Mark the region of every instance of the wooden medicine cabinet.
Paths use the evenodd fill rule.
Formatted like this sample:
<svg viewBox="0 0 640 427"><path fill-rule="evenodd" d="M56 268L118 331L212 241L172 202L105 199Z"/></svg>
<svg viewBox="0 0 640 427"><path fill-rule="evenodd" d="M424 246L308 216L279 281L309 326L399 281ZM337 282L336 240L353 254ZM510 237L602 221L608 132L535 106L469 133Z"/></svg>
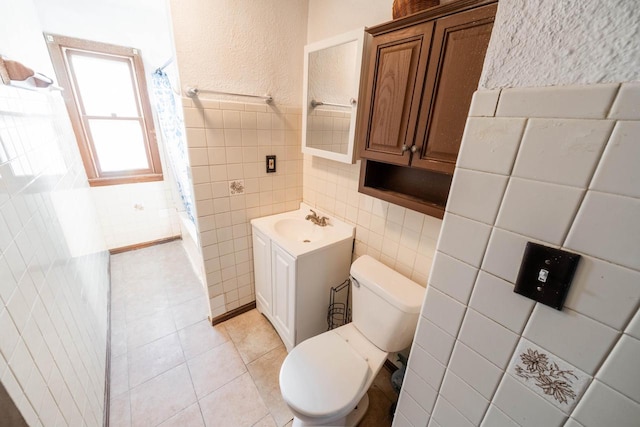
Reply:
<svg viewBox="0 0 640 427"><path fill-rule="evenodd" d="M498 3L494 1L462 0L447 4L367 29L372 38L368 52L367 68L363 74L363 85L357 135L360 156L362 160L359 187L360 192L433 216L442 218L473 93L477 89Z"/></svg>

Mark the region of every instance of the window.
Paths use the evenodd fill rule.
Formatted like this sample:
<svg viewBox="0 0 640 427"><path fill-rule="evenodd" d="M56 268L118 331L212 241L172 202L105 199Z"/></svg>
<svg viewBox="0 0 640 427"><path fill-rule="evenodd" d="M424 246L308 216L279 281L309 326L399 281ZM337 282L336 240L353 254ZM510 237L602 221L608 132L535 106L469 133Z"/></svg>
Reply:
<svg viewBox="0 0 640 427"><path fill-rule="evenodd" d="M55 35L45 34L49 50L58 80L65 89L63 95L72 123L90 185L94 186L162 180L162 173L140 52L136 49Z"/></svg>

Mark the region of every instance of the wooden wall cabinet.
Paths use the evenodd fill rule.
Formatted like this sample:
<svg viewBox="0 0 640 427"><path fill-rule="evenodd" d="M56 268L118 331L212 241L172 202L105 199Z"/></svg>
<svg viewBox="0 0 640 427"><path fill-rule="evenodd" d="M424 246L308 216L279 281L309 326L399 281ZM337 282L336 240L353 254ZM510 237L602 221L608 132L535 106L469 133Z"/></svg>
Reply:
<svg viewBox="0 0 640 427"><path fill-rule="evenodd" d="M358 140L362 162L359 191L437 217L442 217L472 96L477 87L497 8L496 2L477 0L461 0L367 29L372 36L360 105Z"/></svg>

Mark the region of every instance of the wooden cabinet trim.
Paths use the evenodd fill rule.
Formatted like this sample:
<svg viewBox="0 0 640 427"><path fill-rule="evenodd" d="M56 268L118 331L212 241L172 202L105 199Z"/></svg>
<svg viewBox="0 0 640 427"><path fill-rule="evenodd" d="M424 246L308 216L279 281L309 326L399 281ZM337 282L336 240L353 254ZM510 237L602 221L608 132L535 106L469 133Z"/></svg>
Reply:
<svg viewBox="0 0 640 427"><path fill-rule="evenodd" d="M449 45L452 35L470 31L481 31L488 26L490 35L495 16L497 5L491 4L448 16L437 21L434 31L433 44L441 46L439 54L432 57L427 67L427 73L425 77L425 87L434 89L430 93L424 92L420 110L421 115L418 119L415 143L417 150L413 155L410 163L412 167L419 167L436 171L453 173L473 92L476 90L489 41L489 36L484 40L478 36L466 37L480 48L469 55L453 55ZM446 60L456 58L466 63L462 66L445 69L447 65ZM466 79L462 85L460 74L464 74ZM446 129L454 129L454 132L445 130L444 135L442 129L446 125ZM474 77L471 81L469 74ZM447 53L453 56L446 57ZM448 86L450 92L446 92Z"/></svg>
<svg viewBox="0 0 640 427"><path fill-rule="evenodd" d="M414 95L422 92L424 81L422 77L425 73L431 49L431 39L434 25L433 21L411 27L393 33L374 38L371 44L366 77L367 85L366 95L362 106L359 110L361 115L359 121L359 149L361 157L381 160L396 164L408 165L410 160L410 152L402 152L402 146L406 144L411 145L415 137L416 128L415 124L419 113L420 97ZM376 114L381 111L377 109L380 84L384 84L386 76L380 76L382 60L382 55L387 54L386 50L399 51L403 45L411 45L411 57L408 70L405 89L401 111L394 111L390 121L397 121L399 126L391 131L399 136L390 140L389 144L371 145L372 134L370 132ZM380 125L386 132L391 133L385 126Z"/></svg>
<svg viewBox="0 0 640 427"><path fill-rule="evenodd" d="M422 22L431 21L453 14L476 8L484 5L497 4L498 0L460 0L441 5L401 18L395 20L389 21L370 27L366 28L366 32L374 36L378 36L387 32L395 31L405 27L410 27Z"/></svg>

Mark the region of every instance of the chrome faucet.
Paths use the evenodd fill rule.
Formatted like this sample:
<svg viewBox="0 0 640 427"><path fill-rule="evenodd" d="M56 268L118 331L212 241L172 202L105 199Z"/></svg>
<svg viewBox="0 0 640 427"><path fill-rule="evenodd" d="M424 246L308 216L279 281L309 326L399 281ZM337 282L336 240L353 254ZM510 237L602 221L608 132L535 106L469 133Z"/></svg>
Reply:
<svg viewBox="0 0 640 427"><path fill-rule="evenodd" d="M307 215L304 219L309 220L313 223L322 227L327 226L329 218L324 216L320 217L318 217L317 213L313 210L309 209L312 214Z"/></svg>

